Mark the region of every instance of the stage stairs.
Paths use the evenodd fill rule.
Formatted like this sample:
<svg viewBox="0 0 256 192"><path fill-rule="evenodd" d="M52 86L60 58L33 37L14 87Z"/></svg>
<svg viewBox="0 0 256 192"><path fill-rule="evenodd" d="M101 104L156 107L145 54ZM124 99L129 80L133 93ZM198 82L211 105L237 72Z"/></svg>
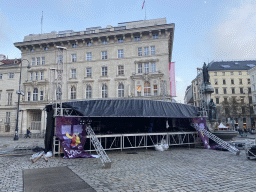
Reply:
<svg viewBox="0 0 256 192"><path fill-rule="evenodd" d="M225 141L216 136L210 132L203 128L201 128L197 125L199 124L192 124L192 125L198 132L202 132L205 135L210 139L211 139L224 148L232 153L236 155L239 155L240 154L240 150L239 150L234 146L231 145Z"/></svg>
<svg viewBox="0 0 256 192"><path fill-rule="evenodd" d="M103 165L104 168L110 168L111 166L111 161L103 148L100 142L96 136L90 124L87 124L86 126L86 130L87 134L91 137L91 141L95 149L95 150L99 156Z"/></svg>

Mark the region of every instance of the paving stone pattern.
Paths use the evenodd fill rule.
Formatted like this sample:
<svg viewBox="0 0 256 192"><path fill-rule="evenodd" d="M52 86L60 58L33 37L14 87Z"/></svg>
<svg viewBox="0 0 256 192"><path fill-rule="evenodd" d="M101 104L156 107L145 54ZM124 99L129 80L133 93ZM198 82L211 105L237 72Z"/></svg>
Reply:
<svg viewBox="0 0 256 192"><path fill-rule="evenodd" d="M29 155L23 156L0 156L0 191L23 191L23 179L22 170L27 169L35 169L39 168L67 166L82 179L97 191L175 191L183 192L186 191L235 191L239 192L243 191L247 192L256 190L256 160L247 160L243 150L240 156L236 156L228 152L195 148L171 148L167 151L161 152L152 150L138 149L140 150L107 151L112 163L111 169L102 169L100 159L84 159L80 158L70 160L59 157L51 158L46 163L42 158L35 163L31 163ZM137 154L126 154L137 151Z"/></svg>

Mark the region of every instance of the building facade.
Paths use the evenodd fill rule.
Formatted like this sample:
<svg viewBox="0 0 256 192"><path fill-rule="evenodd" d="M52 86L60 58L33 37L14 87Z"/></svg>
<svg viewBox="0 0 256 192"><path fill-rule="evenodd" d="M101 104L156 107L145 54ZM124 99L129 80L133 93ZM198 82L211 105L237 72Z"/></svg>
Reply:
<svg viewBox="0 0 256 192"><path fill-rule="evenodd" d="M255 115L256 113L256 67L253 67L253 68L249 70L249 73L251 81L251 87L252 95L252 99L253 111Z"/></svg>
<svg viewBox="0 0 256 192"><path fill-rule="evenodd" d="M230 120L235 120L235 126L243 127L246 129L251 129L255 124L256 117L254 114L252 107L251 79L248 71L256 65L256 61L221 61L219 62L211 62L208 69L210 77L210 83L214 90L211 96L214 102L218 106L219 121L229 124L234 123ZM192 82L193 91L194 105L199 107L199 97L198 78L195 78ZM225 108L223 103L230 103L234 98L238 106L236 113L234 112L226 116ZM226 105L226 108L233 108L230 105ZM230 109L226 109L227 111Z"/></svg>
<svg viewBox="0 0 256 192"><path fill-rule="evenodd" d="M175 24L166 24L166 19L161 19L147 20L123 23L119 23L117 27L107 26L107 28L95 27L86 29L86 31L75 32L71 30L67 31L25 36L23 42L13 43L17 48L21 50L22 58L30 61L31 69L26 69L22 71L22 79L25 96L20 105L22 110L24 111L23 118L20 123L24 130L30 126L32 132L38 132L45 129L45 124L46 114L44 110L46 104L53 102L56 98L56 90L55 86L57 75L56 71L58 59L64 62L63 74L62 97L63 102L68 101L91 99L139 98L156 99L163 99L163 95L169 100L173 99L170 95L169 64L171 61ZM57 57L56 50L56 46L60 46L68 48L64 52L63 57Z"/></svg>
<svg viewBox="0 0 256 192"><path fill-rule="evenodd" d="M17 114L17 108L18 94L16 94L16 90L17 91L19 86L20 68L21 60L19 59L4 59L7 57L3 57L3 58L0 62L0 134L3 135L13 135L14 131L16 124Z"/></svg>

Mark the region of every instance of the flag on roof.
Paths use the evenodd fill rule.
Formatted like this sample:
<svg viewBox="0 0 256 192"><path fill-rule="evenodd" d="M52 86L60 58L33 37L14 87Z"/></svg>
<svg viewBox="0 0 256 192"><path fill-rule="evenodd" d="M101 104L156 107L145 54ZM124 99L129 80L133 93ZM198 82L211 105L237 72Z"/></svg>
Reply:
<svg viewBox="0 0 256 192"><path fill-rule="evenodd" d="M144 8L145 0L144 1L142 6L142 10Z"/></svg>

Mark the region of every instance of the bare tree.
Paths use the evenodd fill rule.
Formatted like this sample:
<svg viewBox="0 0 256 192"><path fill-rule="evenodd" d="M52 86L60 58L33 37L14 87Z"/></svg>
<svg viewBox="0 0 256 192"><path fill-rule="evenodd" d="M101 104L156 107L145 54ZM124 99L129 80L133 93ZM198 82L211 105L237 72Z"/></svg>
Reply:
<svg viewBox="0 0 256 192"><path fill-rule="evenodd" d="M219 114L218 118L219 116L218 120L222 122L226 122L227 117L228 118L233 119L235 117L241 117L242 113L245 113L245 111L243 111L244 107L244 103L241 102L240 98L232 97L228 97L230 98L225 99L221 104L218 109Z"/></svg>

